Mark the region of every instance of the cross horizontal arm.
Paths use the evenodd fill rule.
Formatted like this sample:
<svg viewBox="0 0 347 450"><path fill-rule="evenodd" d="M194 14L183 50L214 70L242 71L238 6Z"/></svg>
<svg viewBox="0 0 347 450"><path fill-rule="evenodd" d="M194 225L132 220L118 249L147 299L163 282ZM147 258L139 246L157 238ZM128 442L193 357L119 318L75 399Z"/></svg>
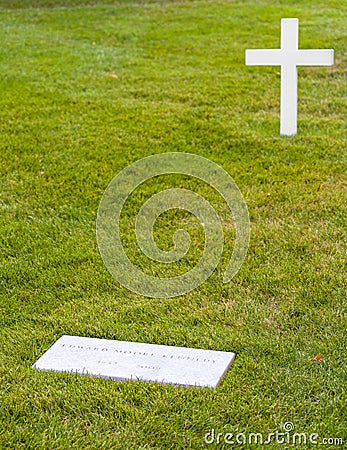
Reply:
<svg viewBox="0 0 347 450"><path fill-rule="evenodd" d="M280 49L262 49L260 50L246 50L245 61L246 65L269 66L277 66L286 65L290 63L297 66L329 66L334 64L334 50L329 49L319 50L308 50L284 51Z"/></svg>
<svg viewBox="0 0 347 450"><path fill-rule="evenodd" d="M262 50L246 50L245 55L245 63L246 65L269 66L267 65L274 66L280 66L283 64L284 60L282 52L280 49L264 49Z"/></svg>
<svg viewBox="0 0 347 450"><path fill-rule="evenodd" d="M295 59L297 65L302 66L330 66L334 64L334 50L330 49L326 49L322 50L297 50Z"/></svg>

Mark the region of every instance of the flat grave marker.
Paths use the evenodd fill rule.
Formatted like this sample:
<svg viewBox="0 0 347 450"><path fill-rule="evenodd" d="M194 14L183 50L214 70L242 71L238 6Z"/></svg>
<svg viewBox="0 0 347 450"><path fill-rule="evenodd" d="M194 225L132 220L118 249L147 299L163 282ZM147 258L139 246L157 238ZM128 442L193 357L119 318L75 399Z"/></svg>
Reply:
<svg viewBox="0 0 347 450"><path fill-rule="evenodd" d="M151 344L63 335L32 367L44 371L52 371L85 374L96 377L111 378L115 380L137 380L157 382L165 384L216 388L236 356L233 352L226 352Z"/></svg>

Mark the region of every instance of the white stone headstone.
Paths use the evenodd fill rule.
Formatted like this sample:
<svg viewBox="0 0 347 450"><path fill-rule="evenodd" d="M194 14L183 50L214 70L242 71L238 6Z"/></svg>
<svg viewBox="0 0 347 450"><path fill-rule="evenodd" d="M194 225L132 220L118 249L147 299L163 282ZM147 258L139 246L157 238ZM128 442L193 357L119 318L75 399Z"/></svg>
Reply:
<svg viewBox="0 0 347 450"><path fill-rule="evenodd" d="M62 336L32 367L40 370L86 374L97 377L111 378L117 380L137 380L157 382L167 384L216 388L222 378L235 358L235 353L218 351L159 345L73 336Z"/></svg>
<svg viewBox="0 0 347 450"><path fill-rule="evenodd" d="M295 135L297 131L297 66L329 66L334 64L334 50L330 49L319 50L313 49L298 50L298 19L294 18L281 19L281 49L275 49L246 50L245 59L246 65L275 66L281 66L281 91L280 114L280 135Z"/></svg>

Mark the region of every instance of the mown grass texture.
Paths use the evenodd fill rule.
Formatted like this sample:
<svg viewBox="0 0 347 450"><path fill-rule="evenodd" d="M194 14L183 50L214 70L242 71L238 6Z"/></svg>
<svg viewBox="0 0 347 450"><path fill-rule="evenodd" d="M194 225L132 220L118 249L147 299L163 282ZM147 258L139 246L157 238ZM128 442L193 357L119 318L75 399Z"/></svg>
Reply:
<svg viewBox="0 0 347 450"><path fill-rule="evenodd" d="M249 1L112 2L40 1L1 1L0 188L1 265L0 342L0 448L31 449L231 448L227 443L205 444L204 435L213 428L218 432L274 432L290 420L298 432L319 433L319 439L334 437L346 438L346 125L346 65L345 2ZM96 211L106 186L121 169L144 156L171 151L190 152L211 159L227 170L237 183L247 203L253 232L243 268L228 285L222 283L223 272L232 249L226 244L221 262L214 274L194 292L165 301L138 296L117 283L106 270L98 251L95 234ZM66 334L230 351L237 353L236 361L216 390L167 386L137 382L118 382L64 374L39 373L30 367L62 334ZM279 137L279 68L244 66L245 48L278 48L281 17L299 17L301 48L335 48L335 66L299 68L299 107L298 136L289 138ZM129 256L145 270L146 263L135 244L134 229L135 214L145 198L166 187L183 186L204 194L221 214L227 237L233 238L232 219L221 198L202 183L179 176L166 176L143 185L128 202L122 217L122 232ZM169 248L176 225L186 224L195 246L186 262L187 267L195 261L203 239L197 223L186 215L169 213L159 219L155 239L164 248ZM287 448L273 442L268 448Z"/></svg>

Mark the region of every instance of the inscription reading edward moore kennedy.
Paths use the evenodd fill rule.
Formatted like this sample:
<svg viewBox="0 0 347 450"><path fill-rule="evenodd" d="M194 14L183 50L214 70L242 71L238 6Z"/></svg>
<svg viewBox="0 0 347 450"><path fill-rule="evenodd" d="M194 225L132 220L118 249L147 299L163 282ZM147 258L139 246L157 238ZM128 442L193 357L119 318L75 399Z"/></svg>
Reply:
<svg viewBox="0 0 347 450"><path fill-rule="evenodd" d="M116 380L134 380L153 381L168 384L175 384L187 386L216 387L234 359L235 354L231 352L216 351L150 344L71 336L62 336L33 366L34 368L48 371L71 372L106 378L112 378Z"/></svg>

